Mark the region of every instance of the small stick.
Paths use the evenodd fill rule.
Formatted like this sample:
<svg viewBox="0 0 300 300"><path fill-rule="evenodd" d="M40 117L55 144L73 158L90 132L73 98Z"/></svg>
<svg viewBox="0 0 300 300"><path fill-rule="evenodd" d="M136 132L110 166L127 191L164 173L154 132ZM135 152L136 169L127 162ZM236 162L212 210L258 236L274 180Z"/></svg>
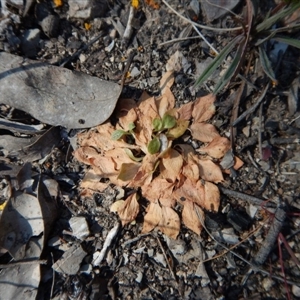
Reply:
<svg viewBox="0 0 300 300"><path fill-rule="evenodd" d="M198 27L204 29L213 31L226 32L231 31L242 30L243 28L244 27L227 28L223 28L211 27L199 24L190 20L177 12L177 11L168 4L167 1L163 0L161 1L174 13L187 22L191 24L193 24Z"/></svg>
<svg viewBox="0 0 300 300"><path fill-rule="evenodd" d="M125 45L127 45L132 35L133 29L132 25L134 17L135 8L131 5L130 4L130 8L129 15L126 27L123 35L123 39L125 43Z"/></svg>
<svg viewBox="0 0 300 300"><path fill-rule="evenodd" d="M264 204L265 207L271 207L275 208L276 206L276 204L271 202L265 202L265 200L255 197L250 195L235 191L227 189L223 187L219 186L219 188L223 194L236 198L238 198L242 200L244 200L251 203L255 205L260 205Z"/></svg>
<svg viewBox="0 0 300 300"><path fill-rule="evenodd" d="M283 225L283 223L286 217L286 213L283 207L278 207L278 208L275 213L274 220L271 225L267 235L262 243L258 252L255 256L252 261L254 265L259 266L263 264L269 255L269 254L272 249L280 231Z"/></svg>
<svg viewBox="0 0 300 300"><path fill-rule="evenodd" d="M269 83L268 83L265 88L263 92L255 104L238 117L233 123L232 126L235 126L240 122L247 116L251 113L255 111L256 109L261 103L264 99L265 96L267 92L269 87Z"/></svg>
<svg viewBox="0 0 300 300"><path fill-rule="evenodd" d="M120 223L118 221L113 228L108 233L101 251L99 252L100 251L95 252L93 256L93 260L92 264L95 266L99 266L103 260L106 254L108 249L111 245L113 241L118 233L120 227Z"/></svg>

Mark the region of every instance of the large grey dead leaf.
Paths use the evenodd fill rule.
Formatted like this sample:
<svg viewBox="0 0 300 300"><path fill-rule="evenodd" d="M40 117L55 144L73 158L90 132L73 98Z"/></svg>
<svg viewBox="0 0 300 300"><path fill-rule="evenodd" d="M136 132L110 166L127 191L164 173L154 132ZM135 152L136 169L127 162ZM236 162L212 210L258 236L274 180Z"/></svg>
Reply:
<svg viewBox="0 0 300 300"><path fill-rule="evenodd" d="M38 263L34 263L27 265L21 265L8 268L1 270L0 275L0 286L1 294L0 299L12 299L16 300L31 299L36 299L36 297L40 280L40 267Z"/></svg>
<svg viewBox="0 0 300 300"><path fill-rule="evenodd" d="M28 113L42 122L56 126L60 125L69 128L81 128L92 127L102 123L109 118L112 113L121 92L121 88L118 84L106 81L78 72L54 66L41 62L30 60L0 51L0 103L4 103Z"/></svg>

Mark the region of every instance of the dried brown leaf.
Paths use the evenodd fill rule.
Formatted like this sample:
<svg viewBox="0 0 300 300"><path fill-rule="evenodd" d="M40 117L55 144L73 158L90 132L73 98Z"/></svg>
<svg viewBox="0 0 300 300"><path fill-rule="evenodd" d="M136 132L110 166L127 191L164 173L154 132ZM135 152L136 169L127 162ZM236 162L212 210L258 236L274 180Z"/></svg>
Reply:
<svg viewBox="0 0 300 300"><path fill-rule="evenodd" d="M189 201L196 203L202 207L204 205L205 199L205 193L204 186L201 181L201 180L196 181L198 182L194 182L188 178L183 182L183 185L181 186L173 192L173 196L176 200L180 202Z"/></svg>
<svg viewBox="0 0 300 300"><path fill-rule="evenodd" d="M145 198L151 202L155 203L159 200L161 204L161 205L170 207L174 205L174 200L172 196L174 185L174 183L168 181L168 180L161 178L156 177L150 184L142 186L142 193Z"/></svg>
<svg viewBox="0 0 300 300"><path fill-rule="evenodd" d="M162 158L161 158L159 166L160 170L160 174L159 177L163 178L169 181L170 182L175 182L178 176L181 171L183 164L183 159L179 152L171 148L170 147Z"/></svg>
<svg viewBox="0 0 300 300"><path fill-rule="evenodd" d="M172 208L163 206L161 212L162 212L162 216L158 225L158 229L160 230L169 237L175 239L176 239L179 233L180 229L180 219L178 215Z"/></svg>
<svg viewBox="0 0 300 300"><path fill-rule="evenodd" d="M147 208L147 212L144 218L142 233L147 233L153 230L158 224L162 217L162 211L161 206L157 203L151 202L149 206Z"/></svg>
<svg viewBox="0 0 300 300"><path fill-rule="evenodd" d="M194 123L198 123L206 121L210 119L214 115L215 111L215 107L214 102L216 98L216 96L212 94L205 95L207 96L197 98L197 99L194 103L194 107L193 109L192 116L194 119Z"/></svg>
<svg viewBox="0 0 300 300"><path fill-rule="evenodd" d="M126 199L123 204L119 206L117 212L120 218L122 225L123 226L133 221L136 217L139 211L138 197L137 193L133 193Z"/></svg>
<svg viewBox="0 0 300 300"><path fill-rule="evenodd" d="M139 169L141 165L140 163L123 163L119 172L118 179L124 181L124 184L129 183L135 176Z"/></svg>
<svg viewBox="0 0 300 300"><path fill-rule="evenodd" d="M203 227L201 223L195 210L196 203L195 205L194 203L189 201L185 201L182 213L182 221L185 226L193 231L197 234L200 235L201 232ZM198 208L198 213L199 211L202 215L202 219L204 219L204 214L203 210L199 207Z"/></svg>
<svg viewBox="0 0 300 300"><path fill-rule="evenodd" d="M200 177L205 180L208 181L216 183L219 183L223 181L224 180L222 172L220 168L220 167L210 160L206 159L208 160L199 160L199 163Z"/></svg>
<svg viewBox="0 0 300 300"><path fill-rule="evenodd" d="M162 118L168 111L174 108L175 104L175 98L169 87L166 87L162 96L157 98L156 100L158 109L159 116Z"/></svg>
<svg viewBox="0 0 300 300"><path fill-rule="evenodd" d="M89 169L91 170L88 170L80 184L80 188L84 190L80 193L82 194L86 194L89 192L86 190L90 190L94 193L95 192L101 192L105 190L108 187L109 183L106 183L100 182L101 177L98 175L96 173L93 169Z"/></svg>
<svg viewBox="0 0 300 300"><path fill-rule="evenodd" d="M227 138L219 136L215 138L208 144L208 145L196 150L202 154L207 154L212 157L217 159L222 158L225 154L231 147L230 142Z"/></svg>
<svg viewBox="0 0 300 300"><path fill-rule="evenodd" d="M205 200L203 204L201 207L207 210L217 212L219 208L220 202L220 195L219 188L214 184L210 182L206 181L204 185L205 195Z"/></svg>
<svg viewBox="0 0 300 300"><path fill-rule="evenodd" d="M193 106L194 108L194 103L192 102L188 102L188 103L183 105L177 110L178 116L179 119L188 120L190 120L192 116Z"/></svg>
<svg viewBox="0 0 300 300"><path fill-rule="evenodd" d="M210 142L215 138L219 136L220 136L217 130L214 125L201 122L203 123L194 123L189 127L191 131L191 133L194 139L198 140L204 143L209 142Z"/></svg>
<svg viewBox="0 0 300 300"><path fill-rule="evenodd" d="M154 172L157 165L158 154L146 154L146 155L143 159L142 164L137 172L135 176L129 184L128 187L140 187L144 185L148 185L151 181L153 176L153 172Z"/></svg>
<svg viewBox="0 0 300 300"><path fill-rule="evenodd" d="M173 71L167 71L162 77L160 81L160 87L162 96L165 92L165 89L168 88L169 90L172 86L174 82L174 76Z"/></svg>

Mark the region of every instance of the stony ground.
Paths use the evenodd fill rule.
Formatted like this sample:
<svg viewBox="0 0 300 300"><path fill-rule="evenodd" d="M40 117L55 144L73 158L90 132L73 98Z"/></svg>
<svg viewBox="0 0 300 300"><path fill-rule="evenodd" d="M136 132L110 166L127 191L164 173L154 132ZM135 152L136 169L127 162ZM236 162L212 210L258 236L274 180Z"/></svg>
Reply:
<svg viewBox="0 0 300 300"><path fill-rule="evenodd" d="M40 259L47 261L42 265L37 299L288 299L300 299L299 262L300 257L299 238L299 144L300 120L297 108L299 79L299 49L288 47L276 63L278 85L270 83L260 104L246 115L232 131L231 123L258 102L266 86L267 79L259 66L257 52L248 69L246 88L236 111L239 89L243 81L237 77L217 95L217 112L212 121L221 134L231 139L235 153L245 164L237 173L225 176L225 180L220 186L222 195L221 206L218 213L206 213L205 227L200 236L183 227L177 240L173 240L156 231L144 235L140 234L144 211L142 211L135 222L120 229L117 216L110 212L110 205L130 191L111 186L103 193L96 193L91 197L81 196L79 186L87 167L72 158L72 152L76 147L76 136L81 130L59 128L58 133L61 139L49 148L47 141L41 146L48 146L47 155L41 158L31 153L13 152L2 138L1 153L1 201L7 201L7 188L19 175L25 161L31 162L30 178L42 174L58 183L56 218L47 237ZM144 90L153 95L159 95L159 81L170 63L176 70L172 89L177 105L194 101L196 97L210 93L224 69L217 70L205 84L195 88L195 81L215 55L191 25L191 20L217 28L231 28L241 26L231 13L211 18L201 1L169 1L176 13L166 6L165 1L141 1L132 21L130 34L126 37L131 8L128 0L87 2L87 8L79 8L79 2L73 0L68 2L52 1L39 2L28 1L24 7L22 1L6 1L7 11L2 5L2 17L0 21L0 47L2 51L78 71L120 84L131 51L135 50L125 82L121 97L137 99ZM33 127L41 124L22 111L13 109L2 103L0 121L7 120ZM222 32L200 29L209 42L220 52L235 36L235 31ZM32 139L36 134L0 123L0 133L7 140L7 135ZM114 236L100 264L94 264L95 254L97 258L114 230ZM277 4L267 0L258 11L262 16ZM5 264L12 263L11 253L5 253L0 258L1 268ZM244 3L237 1L233 12L243 15ZM198 146L194 140L186 139L194 147ZM24 300L24 289L19 297ZM27 299L36 298L27 293ZM42 147L33 151L44 152ZM228 55L227 64L233 59ZM51 128L43 124L42 129Z"/></svg>

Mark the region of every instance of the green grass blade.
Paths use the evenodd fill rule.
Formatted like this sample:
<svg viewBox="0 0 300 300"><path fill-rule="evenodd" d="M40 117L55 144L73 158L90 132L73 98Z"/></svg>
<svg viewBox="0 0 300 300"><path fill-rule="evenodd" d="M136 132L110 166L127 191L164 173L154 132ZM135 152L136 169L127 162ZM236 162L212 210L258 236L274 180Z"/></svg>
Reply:
<svg viewBox="0 0 300 300"><path fill-rule="evenodd" d="M300 8L300 1L297 1L293 2L288 6L285 7L280 11L274 15L266 19L262 22L256 26L256 32L260 32L270 28L278 21L286 17L294 12L299 8Z"/></svg>
<svg viewBox="0 0 300 300"><path fill-rule="evenodd" d="M242 56L244 49L244 44L246 41L242 42L244 43L240 43L240 44L233 60L231 64L228 68L227 70L220 80L216 85L213 93L216 94L225 86L236 73L237 68L238 68L242 58Z"/></svg>
<svg viewBox="0 0 300 300"><path fill-rule="evenodd" d="M273 39L279 42L285 43L286 44L300 49L300 40L295 39L286 37L282 37L276 36L277 37L273 37Z"/></svg>
<svg viewBox="0 0 300 300"><path fill-rule="evenodd" d="M209 66L206 68L202 74L197 80L194 86L198 86L200 85L209 78L210 75L220 66L222 62L226 57L232 50L237 43L241 41L242 38L245 38L242 36L237 36L237 37L233 39L234 40L227 44L224 49L220 52L218 56L216 56Z"/></svg>
<svg viewBox="0 0 300 300"><path fill-rule="evenodd" d="M263 46L259 46L259 55L261 64L263 69L265 73L273 82L277 82L274 72L272 68L271 63L269 59Z"/></svg>

